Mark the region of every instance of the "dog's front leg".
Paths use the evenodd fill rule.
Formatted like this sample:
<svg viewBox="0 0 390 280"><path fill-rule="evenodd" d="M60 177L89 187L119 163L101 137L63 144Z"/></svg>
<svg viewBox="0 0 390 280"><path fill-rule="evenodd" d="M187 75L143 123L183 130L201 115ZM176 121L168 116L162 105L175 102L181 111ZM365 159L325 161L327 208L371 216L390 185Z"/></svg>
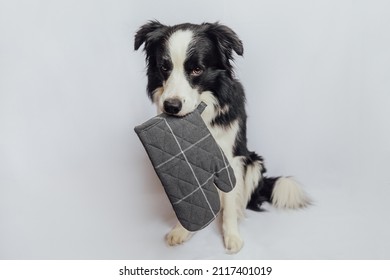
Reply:
<svg viewBox="0 0 390 280"><path fill-rule="evenodd" d="M238 197L244 190L244 183L242 171L242 162L240 158L235 158L232 163L236 179L236 186L231 192L222 194L223 211L222 216L223 219L222 224L223 235L225 247L228 251L228 253L236 253L240 251L243 245L243 241L239 234L238 225L238 221L239 217L238 214L240 210L241 205L238 205L239 197Z"/></svg>
<svg viewBox="0 0 390 280"><path fill-rule="evenodd" d="M224 202L223 217L222 215L223 220L222 224L224 243L225 247L228 251L228 253L236 253L241 250L243 245L243 241L240 236L238 228L238 217L236 201L236 195L234 190L230 193L223 195Z"/></svg>
<svg viewBox="0 0 390 280"><path fill-rule="evenodd" d="M181 225L179 221L174 228L166 235L166 240L169 245L172 246L181 244L186 241L190 238L192 234Z"/></svg>

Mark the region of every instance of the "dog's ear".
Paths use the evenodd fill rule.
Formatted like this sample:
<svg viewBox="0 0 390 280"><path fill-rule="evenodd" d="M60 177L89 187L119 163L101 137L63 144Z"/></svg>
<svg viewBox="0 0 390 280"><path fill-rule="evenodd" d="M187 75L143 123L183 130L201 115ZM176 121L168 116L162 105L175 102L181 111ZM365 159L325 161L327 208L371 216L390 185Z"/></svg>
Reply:
<svg viewBox="0 0 390 280"><path fill-rule="evenodd" d="M155 20L156 21L150 21L146 24L140 27L140 29L136 32L135 36L134 47L135 50L138 50L143 43L145 43L145 49L147 49L150 44L157 41L158 40L164 35L168 27Z"/></svg>
<svg viewBox="0 0 390 280"><path fill-rule="evenodd" d="M202 24L206 27L206 33L209 34L210 38L216 42L220 50L225 54L227 59L232 59L232 51L234 50L238 55L242 56L244 51L242 42L234 31L230 28L217 22L215 23L206 23Z"/></svg>

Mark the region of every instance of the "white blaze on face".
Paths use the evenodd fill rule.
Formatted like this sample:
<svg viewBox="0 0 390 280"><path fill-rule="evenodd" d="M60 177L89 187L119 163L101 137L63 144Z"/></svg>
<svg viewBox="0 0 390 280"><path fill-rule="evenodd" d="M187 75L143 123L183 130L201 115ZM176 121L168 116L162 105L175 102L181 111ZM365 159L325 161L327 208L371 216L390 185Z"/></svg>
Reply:
<svg viewBox="0 0 390 280"><path fill-rule="evenodd" d="M178 30L172 34L168 41L168 49L173 68L167 80L163 84L163 91L158 101L158 105L161 111L163 111L163 105L165 100L170 99L179 99L182 104L182 109L177 115L183 116L194 111L200 101L200 97L198 92L196 89L192 88L189 82L185 71L184 64L187 58L188 49L190 44L193 39L193 32L189 30Z"/></svg>

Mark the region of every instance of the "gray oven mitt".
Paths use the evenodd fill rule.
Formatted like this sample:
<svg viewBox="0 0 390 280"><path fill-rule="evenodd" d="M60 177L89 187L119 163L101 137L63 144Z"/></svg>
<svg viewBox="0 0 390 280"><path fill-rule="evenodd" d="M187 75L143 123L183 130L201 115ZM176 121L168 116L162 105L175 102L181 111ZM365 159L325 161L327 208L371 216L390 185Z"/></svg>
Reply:
<svg viewBox="0 0 390 280"><path fill-rule="evenodd" d="M215 219L220 209L220 201L215 185L222 191L227 192L231 191L235 185L235 178L234 173L223 151L217 144L202 119L201 114L207 105L202 102L195 111L183 117L171 116L163 113L134 128L145 149L172 205L176 215L183 227L190 231L196 231L205 227Z"/></svg>

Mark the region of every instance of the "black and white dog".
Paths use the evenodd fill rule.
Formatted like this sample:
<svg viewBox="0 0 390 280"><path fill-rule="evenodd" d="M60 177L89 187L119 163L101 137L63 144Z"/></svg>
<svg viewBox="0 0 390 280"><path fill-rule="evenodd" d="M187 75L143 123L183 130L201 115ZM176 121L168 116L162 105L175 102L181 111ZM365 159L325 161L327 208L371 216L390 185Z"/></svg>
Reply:
<svg viewBox="0 0 390 280"><path fill-rule="evenodd" d="M157 105L158 109L172 115L183 116L195 110L201 101L205 102L208 106L201 115L216 141L221 147L231 163L237 181L234 190L226 194L221 192L223 229L223 238L226 249L231 253L236 253L242 248L243 242L238 229L238 220L246 208L261 211L260 205L266 201L280 208L299 208L305 206L310 202L298 183L289 177L268 178L263 175L266 171L262 157L247 149L245 100L245 96L243 88L239 81L235 79L232 65L233 51L239 55L243 55L243 44L236 34L229 27L216 23L205 23L198 25L188 23L172 26L167 26L155 21L151 21L139 28L135 36L135 50L139 49L143 43L146 56L148 84L147 88L148 96ZM169 245L177 245L189 239L191 233L185 229L178 223L166 236Z"/></svg>

